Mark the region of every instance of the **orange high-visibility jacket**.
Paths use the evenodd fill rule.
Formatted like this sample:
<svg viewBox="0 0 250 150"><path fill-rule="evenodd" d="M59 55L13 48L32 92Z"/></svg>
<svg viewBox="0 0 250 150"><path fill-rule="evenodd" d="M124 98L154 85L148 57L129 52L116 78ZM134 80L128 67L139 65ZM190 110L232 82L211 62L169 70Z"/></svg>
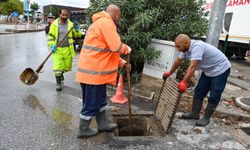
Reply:
<svg viewBox="0 0 250 150"><path fill-rule="evenodd" d="M78 62L78 66L76 76L76 81L82 83L94 85L107 84L111 84L115 85L116 83L118 68L124 60L120 58L120 54L128 54L128 46L122 43L119 35L117 32L117 28L109 14L104 11L97 13L92 16L93 24L89 27L85 36L84 43L80 55Z"/></svg>

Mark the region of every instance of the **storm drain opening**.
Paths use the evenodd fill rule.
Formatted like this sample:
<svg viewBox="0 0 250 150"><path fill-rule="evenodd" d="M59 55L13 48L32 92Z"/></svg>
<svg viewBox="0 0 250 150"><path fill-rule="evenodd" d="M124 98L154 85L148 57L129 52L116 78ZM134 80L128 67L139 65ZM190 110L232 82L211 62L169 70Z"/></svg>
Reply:
<svg viewBox="0 0 250 150"><path fill-rule="evenodd" d="M168 79L163 82L163 83L155 109L153 113L149 115L135 114L133 114L132 119L132 125L129 124L130 120L129 119L129 115L127 114L112 114L113 116L114 121L117 123L118 127L115 131L115 136L123 137L128 136L160 136L160 137L164 136L170 132L170 129L173 123L177 109L178 104L179 104L182 93L179 92L177 87L178 83L176 80L172 79Z"/></svg>
<svg viewBox="0 0 250 150"><path fill-rule="evenodd" d="M118 127L115 132L115 136L123 137L130 136L141 136L139 137L148 136L160 136L160 137L165 135L163 130L158 126L158 124L152 115L150 116L133 115L132 120L132 126L130 126L129 121L129 117L127 116L121 116L117 115L119 116L114 116L114 118L118 126Z"/></svg>

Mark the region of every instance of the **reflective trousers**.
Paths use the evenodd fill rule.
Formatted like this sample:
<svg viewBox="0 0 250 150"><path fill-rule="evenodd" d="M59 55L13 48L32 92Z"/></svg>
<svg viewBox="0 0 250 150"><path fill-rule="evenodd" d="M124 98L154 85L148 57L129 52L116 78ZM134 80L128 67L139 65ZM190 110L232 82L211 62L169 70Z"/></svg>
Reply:
<svg viewBox="0 0 250 150"><path fill-rule="evenodd" d="M53 70L55 74L56 75L60 75L64 72L70 71L72 67L72 58L73 60L71 53L70 47L58 47L55 53L52 54L53 60Z"/></svg>

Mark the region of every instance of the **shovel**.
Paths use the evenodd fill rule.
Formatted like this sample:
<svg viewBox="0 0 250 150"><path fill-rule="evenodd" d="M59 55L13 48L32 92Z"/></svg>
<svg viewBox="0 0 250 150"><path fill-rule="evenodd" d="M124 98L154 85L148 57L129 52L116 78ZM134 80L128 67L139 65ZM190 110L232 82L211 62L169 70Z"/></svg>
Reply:
<svg viewBox="0 0 250 150"><path fill-rule="evenodd" d="M52 54L52 50L45 59L36 70L35 72L32 68L27 68L22 72L20 76L20 80L25 84L27 85L31 85L35 83L36 82L38 78L38 74L41 70L48 59L51 55ZM73 28L74 27L70 28L70 29L63 38L56 46L57 47L59 47L68 35Z"/></svg>
<svg viewBox="0 0 250 150"><path fill-rule="evenodd" d="M131 86L130 75L130 71L128 70L126 70L127 79L128 85L128 99L129 113L129 122L130 130L132 127L132 118L131 103ZM126 55L127 62L130 63L130 55L128 55L130 54Z"/></svg>
<svg viewBox="0 0 250 150"><path fill-rule="evenodd" d="M139 128L140 129L141 127L137 125L132 123L132 117L131 102L131 86L130 75L130 71L128 70L126 70L127 77L128 87L128 101L129 117L129 126L126 126L120 129L122 131L128 131L128 135L133 136L135 135ZM127 55L126 56L127 61L129 64L130 60L130 55L129 54Z"/></svg>

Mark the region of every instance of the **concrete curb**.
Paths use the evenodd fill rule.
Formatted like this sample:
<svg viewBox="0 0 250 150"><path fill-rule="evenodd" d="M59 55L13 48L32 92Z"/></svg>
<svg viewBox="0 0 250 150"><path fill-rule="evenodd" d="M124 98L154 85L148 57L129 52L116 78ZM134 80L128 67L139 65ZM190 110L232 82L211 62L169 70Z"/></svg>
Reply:
<svg viewBox="0 0 250 150"><path fill-rule="evenodd" d="M245 97L237 97L235 100L236 104L243 109L246 109L244 110L250 111L250 106L247 105L242 102L241 101L242 98L247 98Z"/></svg>
<svg viewBox="0 0 250 150"><path fill-rule="evenodd" d="M234 77L229 77L227 81L229 83L235 86L237 86L245 90L249 90L250 88L248 86L244 86L244 84L239 83L237 83L241 80L237 79L233 78ZM236 82L232 80L236 80L239 81L237 82ZM245 81L241 81L242 82L247 82Z"/></svg>
<svg viewBox="0 0 250 150"><path fill-rule="evenodd" d="M214 111L218 113L222 116L226 115L224 116L230 116L237 119L237 120L241 120L250 121L250 115L240 114L239 113L235 113L223 110L224 109L216 109L216 111Z"/></svg>
<svg viewBox="0 0 250 150"><path fill-rule="evenodd" d="M149 96L149 94L146 95L148 96L144 95L137 93L137 92L133 87L131 90L131 94L132 96L136 96L141 98L153 101L154 97L155 97L155 93L153 92L151 92ZM116 90L116 88L114 87L107 86L107 88L111 90L112 88L112 90ZM129 92L127 90L123 90L125 91L123 92L127 94Z"/></svg>
<svg viewBox="0 0 250 150"><path fill-rule="evenodd" d="M20 33L33 32L38 32L46 30L44 29L29 30L16 30L10 29L6 29L6 32L15 33Z"/></svg>
<svg viewBox="0 0 250 150"><path fill-rule="evenodd" d="M8 32L3 32L5 33L1 32L0 31L0 35L5 35L10 34L14 34L16 33Z"/></svg>

